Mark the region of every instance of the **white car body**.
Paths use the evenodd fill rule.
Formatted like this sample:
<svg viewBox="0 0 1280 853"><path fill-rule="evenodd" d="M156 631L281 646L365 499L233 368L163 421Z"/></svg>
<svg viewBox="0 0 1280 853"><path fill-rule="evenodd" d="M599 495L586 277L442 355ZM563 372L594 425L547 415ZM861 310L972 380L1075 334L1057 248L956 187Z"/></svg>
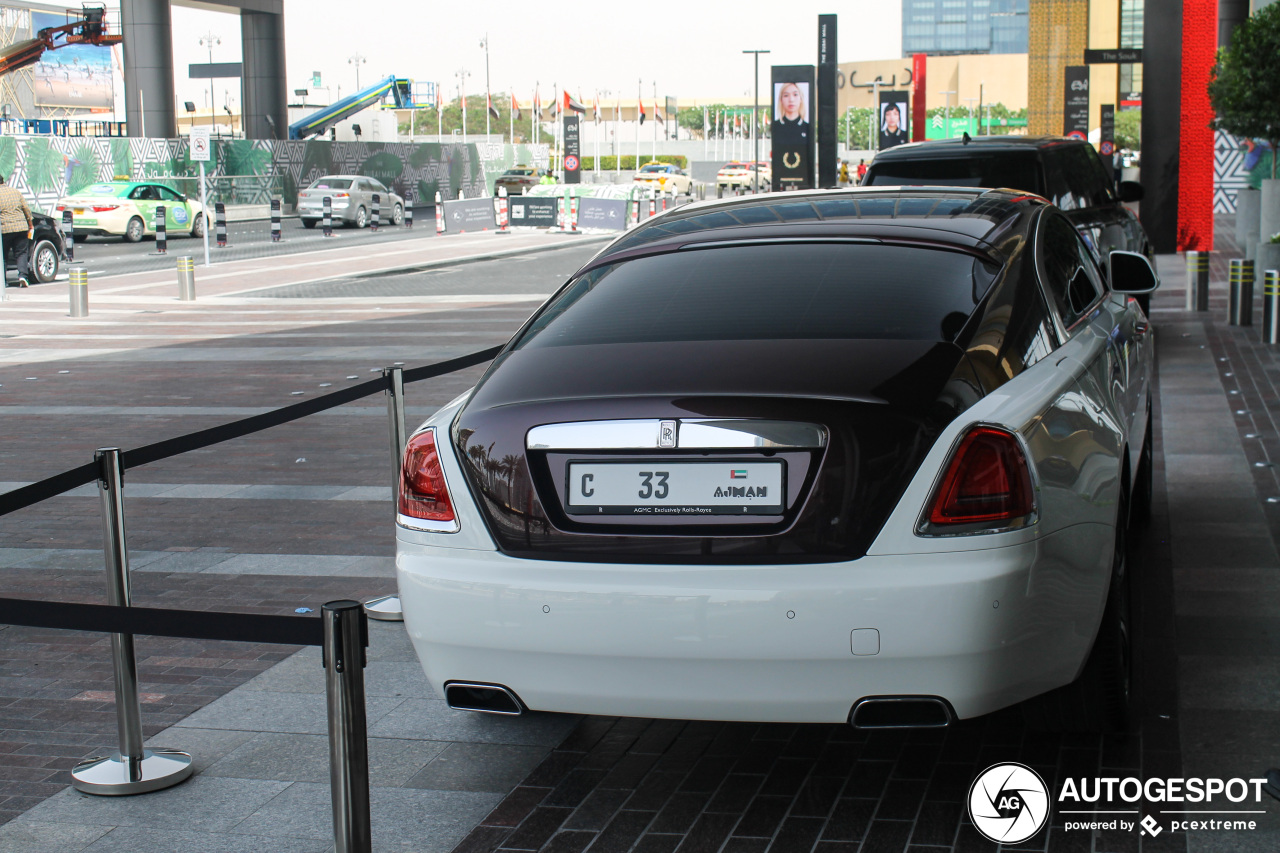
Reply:
<svg viewBox="0 0 1280 853"><path fill-rule="evenodd" d="M440 695L449 681L508 686L530 710L687 719L843 723L862 697L940 696L961 719L985 714L1067 684L1081 674L1107 601L1123 471L1136 472L1148 424L1152 345L1143 338L1122 354L1137 383L1122 400L1102 391L1110 380L1102 369L1117 326L1133 315L1132 298L1107 292L1092 319L1046 357L972 405L944 429L862 558L842 562L737 565L522 559L503 554L490 535L448 435L467 395L446 406L418 429L433 429L457 519L456 533L422 530L402 516L397 527L397 572L406 625L426 674ZM1037 496L1036 522L1018 529L977 535L923 536L916 529L956 444L971 426L999 426L1017 435L1029 462Z"/></svg>

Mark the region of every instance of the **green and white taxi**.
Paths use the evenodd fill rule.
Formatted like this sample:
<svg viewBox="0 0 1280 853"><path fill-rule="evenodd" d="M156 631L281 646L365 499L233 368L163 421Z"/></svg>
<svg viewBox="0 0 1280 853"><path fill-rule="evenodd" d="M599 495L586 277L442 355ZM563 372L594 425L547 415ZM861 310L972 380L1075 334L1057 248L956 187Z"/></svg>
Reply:
<svg viewBox="0 0 1280 853"><path fill-rule="evenodd" d="M58 219L65 210L72 210L76 235L120 235L128 242L138 242L146 235L156 233L156 207L163 205L165 209L165 231L170 234L188 234L194 237L202 237L208 224L200 203L163 184L151 182L113 181L91 184L76 194L62 199L57 204Z"/></svg>

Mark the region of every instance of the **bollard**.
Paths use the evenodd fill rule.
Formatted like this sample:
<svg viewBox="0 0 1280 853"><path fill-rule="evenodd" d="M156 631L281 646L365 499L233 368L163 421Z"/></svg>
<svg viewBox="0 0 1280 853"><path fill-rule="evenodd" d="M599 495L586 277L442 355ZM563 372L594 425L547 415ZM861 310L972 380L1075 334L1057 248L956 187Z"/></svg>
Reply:
<svg viewBox="0 0 1280 853"><path fill-rule="evenodd" d="M717 199L723 198L724 186L723 184L717 183Z"/></svg>
<svg viewBox="0 0 1280 853"><path fill-rule="evenodd" d="M413 225L413 208L409 206L409 202L407 199L403 216L404 218L403 223L405 228L412 231Z"/></svg>
<svg viewBox="0 0 1280 853"><path fill-rule="evenodd" d="M655 212L655 203L653 189L649 188L646 194L646 211L645 218L647 219L653 217Z"/></svg>
<svg viewBox="0 0 1280 853"><path fill-rule="evenodd" d="M281 210L281 200L277 198L272 198L270 204L270 222L271 242L277 243L282 241Z"/></svg>
<svg viewBox="0 0 1280 853"><path fill-rule="evenodd" d="M1211 253L1207 251L1199 251L1191 250L1186 253L1186 274L1187 286L1185 310L1190 311L1207 311L1209 296L1209 270Z"/></svg>
<svg viewBox="0 0 1280 853"><path fill-rule="evenodd" d="M441 193L437 191L435 195L435 206L436 230L438 234L445 232L445 223L443 211Z"/></svg>
<svg viewBox="0 0 1280 853"><path fill-rule="evenodd" d="M216 243L218 248L223 248L227 247L227 225L225 204L218 201L215 205L215 225Z"/></svg>
<svg viewBox="0 0 1280 853"><path fill-rule="evenodd" d="M505 187L499 187L495 201L497 206L496 210L498 227L497 233L502 234L509 234L509 206L508 195Z"/></svg>
<svg viewBox="0 0 1280 853"><path fill-rule="evenodd" d="M661 198L661 211L665 213L668 208L668 194L664 191Z"/></svg>
<svg viewBox="0 0 1280 853"><path fill-rule="evenodd" d="M1280 271L1267 269L1264 273L1263 298L1263 333L1262 338L1264 343L1273 344L1280 343Z"/></svg>
<svg viewBox="0 0 1280 853"><path fill-rule="evenodd" d="M1230 262L1228 320L1229 325L1238 326L1252 326L1254 273L1253 260L1247 259L1232 259Z"/></svg>
<svg viewBox="0 0 1280 853"><path fill-rule="evenodd" d="M336 853L369 853L371 848L370 797L368 771L367 719L364 690L365 647L367 635L367 618L358 602L346 600L325 603L321 609L324 636L323 659L326 676L331 796Z"/></svg>
<svg viewBox="0 0 1280 853"><path fill-rule="evenodd" d="M332 198L329 196L324 196L322 200L322 226L323 236L327 238L333 236L332 217Z"/></svg>
<svg viewBox="0 0 1280 853"><path fill-rule="evenodd" d="M640 200L633 195L630 208L630 224L633 226L639 224Z"/></svg>
<svg viewBox="0 0 1280 853"><path fill-rule="evenodd" d="M185 780L192 772L191 755L176 750L144 748L139 703L136 661L132 634L111 634L119 745L119 752L107 757L96 757L79 762L71 772L72 786L85 793L103 795L129 795L164 789ZM120 448L101 448L95 452L95 461L100 465L99 484L101 496L107 576L107 604L120 607L130 607L128 562L122 494L123 472Z"/></svg>
<svg viewBox="0 0 1280 853"><path fill-rule="evenodd" d="M371 213L370 230L374 232L378 231L380 226L380 207L381 199L380 194L374 193L371 198Z"/></svg>
<svg viewBox="0 0 1280 853"><path fill-rule="evenodd" d="M190 256L182 256L177 259L177 276L180 301L196 301L195 284L195 265L194 258Z"/></svg>
<svg viewBox="0 0 1280 853"><path fill-rule="evenodd" d="M70 317L77 318L88 316L88 271L83 268L69 270L69 277Z"/></svg>
<svg viewBox="0 0 1280 853"><path fill-rule="evenodd" d="M73 214L71 210L64 210L62 217L61 226L64 248L64 253L68 264L78 263L74 260L74 225Z"/></svg>
<svg viewBox="0 0 1280 853"><path fill-rule="evenodd" d="M391 455L393 475L392 484L392 506L393 514L397 512L402 476L402 462L407 441L405 426L403 370L401 366L383 367L382 375L387 382L386 392L389 424L389 444ZM403 614L399 595L386 595L367 600L363 605L365 614L370 618L381 621L403 621Z"/></svg>
<svg viewBox="0 0 1280 853"><path fill-rule="evenodd" d="M580 233L578 229L578 216L579 198L575 195L570 197L569 204L570 205L569 212L570 222L569 233L574 234Z"/></svg>
<svg viewBox="0 0 1280 853"><path fill-rule="evenodd" d="M156 205L155 212L156 252L151 254L162 255L167 254L166 208L165 205Z"/></svg>

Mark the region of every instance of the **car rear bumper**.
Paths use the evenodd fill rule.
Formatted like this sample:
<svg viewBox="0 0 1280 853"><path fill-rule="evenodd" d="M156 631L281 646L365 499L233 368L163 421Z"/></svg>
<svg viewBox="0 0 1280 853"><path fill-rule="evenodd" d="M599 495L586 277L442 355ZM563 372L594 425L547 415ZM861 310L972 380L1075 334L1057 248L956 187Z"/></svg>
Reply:
<svg viewBox="0 0 1280 853"><path fill-rule="evenodd" d="M1092 643L1104 601L1111 530L1080 526L1056 535L1100 539L1095 570L1084 572L1053 558L1055 543L1042 540L1001 548L926 555L869 556L849 563L729 566L568 563L515 559L496 552L431 547L400 541L397 562L406 625L428 677L437 691L452 680L505 685L534 710L666 718L845 723L856 700L871 696L927 695L944 698L962 719L997 710L1071 681L1078 672ZM1055 544L1079 549L1077 539Z"/></svg>

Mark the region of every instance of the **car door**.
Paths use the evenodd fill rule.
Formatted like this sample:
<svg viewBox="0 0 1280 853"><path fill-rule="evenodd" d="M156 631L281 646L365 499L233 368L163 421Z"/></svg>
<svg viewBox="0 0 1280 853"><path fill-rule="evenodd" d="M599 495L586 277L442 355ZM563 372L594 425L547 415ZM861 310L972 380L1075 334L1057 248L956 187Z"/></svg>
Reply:
<svg viewBox="0 0 1280 853"><path fill-rule="evenodd" d="M1090 246L1101 265L1113 250L1142 251L1131 247L1124 214L1113 193L1110 179L1091 145L1082 143L1063 147L1059 152L1063 160L1066 180L1077 203L1076 208L1068 213L1068 217Z"/></svg>
<svg viewBox="0 0 1280 853"><path fill-rule="evenodd" d="M192 212L187 201L175 191L168 187L161 185L156 185L155 189L159 199L159 203L164 205L166 209L166 229L170 231L179 231L190 232L193 223Z"/></svg>
<svg viewBox="0 0 1280 853"><path fill-rule="evenodd" d="M135 205L143 221L145 232L155 232L155 220L156 206L159 202L159 196L154 185L143 184L135 187L130 191L128 197Z"/></svg>

